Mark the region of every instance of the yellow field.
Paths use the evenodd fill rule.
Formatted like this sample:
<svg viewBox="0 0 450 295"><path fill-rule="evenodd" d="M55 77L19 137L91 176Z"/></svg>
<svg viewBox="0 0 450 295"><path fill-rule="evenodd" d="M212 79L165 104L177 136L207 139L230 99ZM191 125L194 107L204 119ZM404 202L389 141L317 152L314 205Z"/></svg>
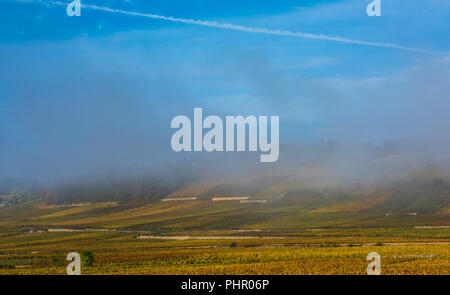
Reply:
<svg viewBox="0 0 450 295"><path fill-rule="evenodd" d="M391 242L382 245L377 238L345 237L325 237L323 232L317 232L317 236L284 238L266 237L242 240L223 240L219 238L211 240L168 240L164 239L138 240L135 234L119 232L42 233L24 234L12 232L1 234L0 251L0 274L65 274L64 257L70 252L90 251L94 257L94 265L89 267L82 267L82 274L256 274L265 275L353 274L364 275L368 264L366 257L369 252L378 252L381 256L382 274L396 275L401 274L427 274L450 275L450 246L447 239L437 238L422 239L398 238L383 239ZM55 264L55 258L62 260L62 264Z"/></svg>

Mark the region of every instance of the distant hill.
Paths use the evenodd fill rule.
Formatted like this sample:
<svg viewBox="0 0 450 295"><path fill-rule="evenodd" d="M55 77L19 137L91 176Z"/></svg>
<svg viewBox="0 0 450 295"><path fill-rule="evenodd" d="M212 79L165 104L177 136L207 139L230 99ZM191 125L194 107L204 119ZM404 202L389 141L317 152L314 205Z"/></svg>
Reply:
<svg viewBox="0 0 450 295"><path fill-rule="evenodd" d="M236 155L224 154L222 159L209 154L164 165L148 174L136 175L121 175L85 178L70 181L27 185L13 181L5 182L2 188L8 197L0 212L14 215L12 206L31 206L46 217L37 221L23 221L30 217L24 214L22 222L29 224L47 222L65 225L69 224L106 226L110 224L144 229L177 228L287 228L333 226L424 225L450 224L450 169L443 164L429 164L420 158L403 151L391 142L382 147L367 146L345 149L336 142L329 141L301 147L283 146L279 162L263 165L254 159L254 155L246 153Z"/></svg>

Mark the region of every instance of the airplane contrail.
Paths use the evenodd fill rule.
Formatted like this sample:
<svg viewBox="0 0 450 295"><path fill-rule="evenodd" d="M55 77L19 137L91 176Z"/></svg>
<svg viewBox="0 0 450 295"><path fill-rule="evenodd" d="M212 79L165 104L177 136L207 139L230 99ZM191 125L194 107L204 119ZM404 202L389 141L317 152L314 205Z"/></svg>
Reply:
<svg viewBox="0 0 450 295"><path fill-rule="evenodd" d="M252 27L220 22L185 18L180 18L168 16L117 9L89 4L83 4L80 6L84 9L88 9L118 14L142 17L180 23L232 30L251 33L271 35L282 36L332 41L336 42L369 46L374 47L382 47L411 51L436 54L450 54L450 52L436 51L413 47L409 47L391 43L366 41L354 39L345 38L337 36L329 36L321 34L314 34L290 31L288 30L281 30ZM27 0L21 0L21 2L50 4L62 6L67 6L68 3L57 1L38 2Z"/></svg>

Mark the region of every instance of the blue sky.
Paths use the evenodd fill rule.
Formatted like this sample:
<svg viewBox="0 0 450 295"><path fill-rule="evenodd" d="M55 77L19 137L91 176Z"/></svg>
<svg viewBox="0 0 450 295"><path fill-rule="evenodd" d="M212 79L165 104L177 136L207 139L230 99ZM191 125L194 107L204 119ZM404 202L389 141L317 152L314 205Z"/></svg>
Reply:
<svg viewBox="0 0 450 295"><path fill-rule="evenodd" d="M80 170L111 165L134 165L172 157L170 150L170 119L179 114L191 115L194 106L204 107L206 114L280 115L281 143L332 139L379 144L388 138L403 138L419 141L431 141L441 146L448 141L442 135L448 126L450 59L446 52L450 52L450 2L445 0L416 1L382 0L382 16L373 18L366 16L367 0L329 1L296 0L282 1L200 1L138 0L81 1L83 3L130 11L256 27L339 37L369 42L393 43L398 45L437 52L430 53L321 40L262 34L165 21L83 8L81 17L68 17L63 6L49 4L7 0L0 0L0 161L0 175L20 175L26 173L59 173L69 166Z"/></svg>

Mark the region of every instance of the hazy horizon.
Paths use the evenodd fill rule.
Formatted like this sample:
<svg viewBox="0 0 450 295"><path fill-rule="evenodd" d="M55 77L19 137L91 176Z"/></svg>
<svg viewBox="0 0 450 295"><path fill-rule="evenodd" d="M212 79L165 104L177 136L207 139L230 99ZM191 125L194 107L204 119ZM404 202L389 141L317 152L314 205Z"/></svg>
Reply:
<svg viewBox="0 0 450 295"><path fill-rule="evenodd" d="M310 145L321 141L336 140L346 147L338 159L340 170L349 177L361 177L361 157L367 160L372 156L353 147L363 145L382 146L388 140L400 142L407 162L413 159L416 163L448 165L450 146L449 126L450 86L449 26L445 26L450 16L449 4L441 0L421 3L399 0L383 3L383 17L370 19L365 13L366 1L296 1L285 3L250 1L243 4L233 1L197 1L188 5L182 1L89 1L94 5L186 19L190 18L274 30L284 30L404 46L429 51L420 52L395 48L246 32L186 23L85 9L81 17L68 18L63 6L4 0L0 2L0 65L0 177L21 177L48 181L108 174L112 171L121 175L156 172L167 163L199 157L194 153L175 153L170 149L171 119L178 115L192 116L194 107L202 107L206 115L280 116L280 143L285 146ZM239 163L242 156L237 153L223 156L219 153L204 156L212 163ZM309 162L309 154L281 154L279 164ZM256 152L245 156L256 160L241 162L257 166Z"/></svg>

